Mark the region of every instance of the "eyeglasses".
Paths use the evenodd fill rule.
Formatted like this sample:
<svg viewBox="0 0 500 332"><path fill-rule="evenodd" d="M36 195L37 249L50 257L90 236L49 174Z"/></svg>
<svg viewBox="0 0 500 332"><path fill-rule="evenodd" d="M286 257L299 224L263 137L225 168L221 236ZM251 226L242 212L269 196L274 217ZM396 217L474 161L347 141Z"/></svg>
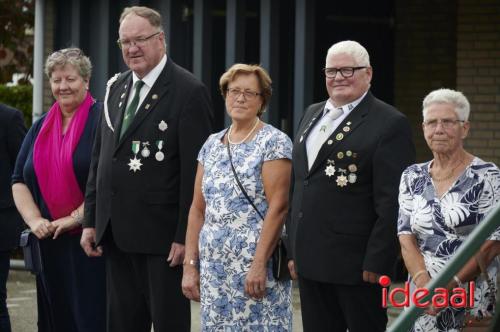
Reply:
<svg viewBox="0 0 500 332"><path fill-rule="evenodd" d="M247 100L252 100L256 98L258 96L262 94L253 91L247 90L242 90L233 88L229 88L227 91L227 96L231 97L231 98L235 99L239 98L239 96L243 94L244 98Z"/></svg>
<svg viewBox="0 0 500 332"><path fill-rule="evenodd" d="M356 70L367 68L366 66L361 66L357 67L348 67L336 68L332 67L328 68L324 68L323 70L327 78L335 78L338 72L340 72L341 76L345 78L349 78L353 76Z"/></svg>
<svg viewBox="0 0 500 332"><path fill-rule="evenodd" d="M427 129L434 130L436 129L439 123L441 123L442 128L446 129L450 129L453 128L456 123L462 123L466 122L462 120L450 119L432 119L430 120L424 121L423 124Z"/></svg>
<svg viewBox="0 0 500 332"><path fill-rule="evenodd" d="M128 39L122 40L118 39L117 42L119 48L122 49L127 49L134 45L138 47L144 47L147 42L148 41L155 36L161 33L161 30L157 32L152 34L148 36L143 38L139 38L131 40L126 40Z"/></svg>

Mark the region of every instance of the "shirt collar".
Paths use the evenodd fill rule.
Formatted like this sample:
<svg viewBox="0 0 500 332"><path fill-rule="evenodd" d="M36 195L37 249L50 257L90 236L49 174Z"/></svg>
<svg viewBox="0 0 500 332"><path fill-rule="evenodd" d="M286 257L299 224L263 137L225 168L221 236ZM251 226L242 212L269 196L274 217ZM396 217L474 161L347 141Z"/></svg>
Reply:
<svg viewBox="0 0 500 332"><path fill-rule="evenodd" d="M366 91L362 96L350 103L343 105L339 107L334 106L330 99L327 100L323 113L323 115L325 114L328 109L332 110L337 108L342 109L344 115L348 115L362 100L366 95L368 91Z"/></svg>
<svg viewBox="0 0 500 332"><path fill-rule="evenodd" d="M142 80L149 88L153 88L152 87L163 70L166 64L167 60L167 55L165 54L161 60L147 75L142 78ZM135 86L135 84L139 79L137 76L135 72L133 72L133 79L132 86Z"/></svg>

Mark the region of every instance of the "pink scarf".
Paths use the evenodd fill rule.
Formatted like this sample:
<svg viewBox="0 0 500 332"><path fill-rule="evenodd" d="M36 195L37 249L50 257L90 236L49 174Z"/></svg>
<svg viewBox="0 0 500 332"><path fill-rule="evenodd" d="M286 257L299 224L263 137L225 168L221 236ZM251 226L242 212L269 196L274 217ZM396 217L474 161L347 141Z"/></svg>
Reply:
<svg viewBox="0 0 500 332"><path fill-rule="evenodd" d="M87 95L74 114L67 128L65 135L63 135L62 114L58 101L54 103L47 115L34 144L33 157L34 168L40 190L43 198L49 210L51 217L55 220L67 216L83 202L84 197L76 178L73 167L73 154L83 133L90 109L93 103L93 99L88 91Z"/></svg>

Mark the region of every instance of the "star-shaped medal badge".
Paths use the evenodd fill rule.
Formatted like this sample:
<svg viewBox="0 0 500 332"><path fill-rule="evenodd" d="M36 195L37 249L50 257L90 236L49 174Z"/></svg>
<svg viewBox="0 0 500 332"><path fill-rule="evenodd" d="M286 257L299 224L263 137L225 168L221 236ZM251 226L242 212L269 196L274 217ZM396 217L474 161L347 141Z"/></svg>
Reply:
<svg viewBox="0 0 500 332"><path fill-rule="evenodd" d="M348 181L347 177L345 175L341 175L337 177L336 182L339 187L343 187L347 185Z"/></svg>
<svg viewBox="0 0 500 332"><path fill-rule="evenodd" d="M130 159L130 163L127 164L130 166L130 171L134 171L134 173L141 170L141 166L144 165L141 163L141 159L137 159L135 156L133 159Z"/></svg>
<svg viewBox="0 0 500 332"><path fill-rule="evenodd" d="M327 167L326 165L325 172L326 176L330 177L334 175L336 170L335 171L335 167L332 165L328 165Z"/></svg>

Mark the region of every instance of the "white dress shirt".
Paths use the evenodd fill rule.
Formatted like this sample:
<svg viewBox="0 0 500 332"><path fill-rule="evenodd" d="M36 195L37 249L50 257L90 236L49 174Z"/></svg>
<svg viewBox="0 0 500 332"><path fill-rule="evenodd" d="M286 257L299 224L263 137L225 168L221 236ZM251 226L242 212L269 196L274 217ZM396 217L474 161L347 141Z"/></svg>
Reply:
<svg viewBox="0 0 500 332"><path fill-rule="evenodd" d="M141 105L159 76L163 70L166 64L167 58L166 53L161 60L147 75L142 78L142 80L145 84L143 86L140 91L139 97L139 103L136 112L139 110ZM140 80L133 71L132 77L133 81L132 82L132 87L134 87L136 82ZM131 102L134 96L133 88L128 96L127 107Z"/></svg>

